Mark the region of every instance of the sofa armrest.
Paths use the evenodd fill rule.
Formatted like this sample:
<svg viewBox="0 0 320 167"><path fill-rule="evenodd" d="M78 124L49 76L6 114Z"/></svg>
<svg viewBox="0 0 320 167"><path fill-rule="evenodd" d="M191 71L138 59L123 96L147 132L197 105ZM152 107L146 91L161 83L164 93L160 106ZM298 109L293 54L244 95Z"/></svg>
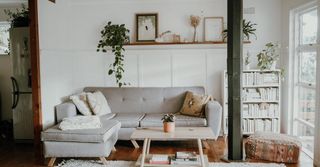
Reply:
<svg viewBox="0 0 320 167"><path fill-rule="evenodd" d="M222 108L220 104L216 101L209 101L205 107L205 112L207 120L208 128L209 126L212 130L215 136L215 139L217 139L220 133L221 128L222 114Z"/></svg>
<svg viewBox="0 0 320 167"><path fill-rule="evenodd" d="M55 107L56 109L56 119L57 123L61 122L64 118L72 117L77 115L77 110L75 105L71 102L66 102L61 104L60 104Z"/></svg>

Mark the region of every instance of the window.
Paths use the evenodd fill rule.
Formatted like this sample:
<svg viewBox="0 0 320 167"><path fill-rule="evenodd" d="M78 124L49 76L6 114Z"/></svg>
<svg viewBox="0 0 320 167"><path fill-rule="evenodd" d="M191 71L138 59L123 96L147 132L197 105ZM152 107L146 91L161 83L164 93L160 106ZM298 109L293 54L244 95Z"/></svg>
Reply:
<svg viewBox="0 0 320 167"><path fill-rule="evenodd" d="M317 24L318 20L317 11L318 13L317 7L314 5L303 9L296 12L295 21L295 40L294 69L295 73L293 87L294 95L293 110L293 120L292 124L293 130L293 135L298 136L301 140L303 144L303 150L309 155L313 158L314 146L314 133L315 115L316 77L316 58L317 54L316 50L317 36Z"/></svg>
<svg viewBox="0 0 320 167"><path fill-rule="evenodd" d="M8 46L9 48L9 32L10 24L7 22L0 22L0 55L6 55L8 53L9 49Z"/></svg>

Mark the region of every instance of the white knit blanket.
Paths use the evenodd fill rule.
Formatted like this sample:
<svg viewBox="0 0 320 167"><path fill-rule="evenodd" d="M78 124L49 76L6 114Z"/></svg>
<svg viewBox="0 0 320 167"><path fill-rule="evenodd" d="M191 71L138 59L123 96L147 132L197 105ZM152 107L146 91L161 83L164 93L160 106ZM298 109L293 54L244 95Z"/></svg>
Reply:
<svg viewBox="0 0 320 167"><path fill-rule="evenodd" d="M60 123L59 128L62 130L69 130L86 129L97 129L102 127L100 120L98 116L74 116L76 117L64 118L63 121Z"/></svg>

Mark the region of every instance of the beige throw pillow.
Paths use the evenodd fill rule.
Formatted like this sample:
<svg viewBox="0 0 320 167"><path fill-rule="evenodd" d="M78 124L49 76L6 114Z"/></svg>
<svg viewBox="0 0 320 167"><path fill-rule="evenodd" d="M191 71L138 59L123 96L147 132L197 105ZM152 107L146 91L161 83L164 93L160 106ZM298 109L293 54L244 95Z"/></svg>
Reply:
<svg viewBox="0 0 320 167"><path fill-rule="evenodd" d="M186 95L185 100L182 107L180 111L181 114L191 116L199 117L203 117L205 116L204 112L204 108L207 103L211 100L211 96L205 95L201 95L195 94L191 92L188 91Z"/></svg>
<svg viewBox="0 0 320 167"><path fill-rule="evenodd" d="M81 114L86 115L84 116L88 116L92 115L92 113L87 100L87 96L85 92L75 95L70 96L70 98L77 108Z"/></svg>
<svg viewBox="0 0 320 167"><path fill-rule="evenodd" d="M105 97L100 91L97 91L93 93L87 93L87 96L90 108L91 108L94 114L99 116L111 113L111 110Z"/></svg>

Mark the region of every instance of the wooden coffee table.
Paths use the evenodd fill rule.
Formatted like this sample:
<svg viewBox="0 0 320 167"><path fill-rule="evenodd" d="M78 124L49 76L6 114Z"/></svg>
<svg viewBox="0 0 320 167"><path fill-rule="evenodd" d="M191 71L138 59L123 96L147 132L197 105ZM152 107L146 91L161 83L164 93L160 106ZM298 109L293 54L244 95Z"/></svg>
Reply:
<svg viewBox="0 0 320 167"><path fill-rule="evenodd" d="M151 128L139 128L134 131L131 136L132 141L133 140L144 140L143 147L142 155L141 156L136 163L140 165L140 167L147 166L156 166L153 164L145 164L145 160L149 153L151 140L171 141L174 140L197 140L201 165L203 167L208 166L205 164L208 164L208 160L206 156L204 156L202 148L202 140L213 139L214 139L214 135L212 130L208 127L176 127L175 132L171 133L167 133L163 132L163 128L161 127L153 127ZM162 166L171 166L169 165L160 165Z"/></svg>

